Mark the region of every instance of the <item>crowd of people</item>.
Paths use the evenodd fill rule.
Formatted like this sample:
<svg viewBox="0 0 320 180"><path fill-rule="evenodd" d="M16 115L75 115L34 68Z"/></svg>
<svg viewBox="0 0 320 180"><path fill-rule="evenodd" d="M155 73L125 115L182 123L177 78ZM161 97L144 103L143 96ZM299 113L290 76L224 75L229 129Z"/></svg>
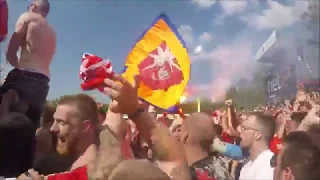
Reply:
<svg viewBox="0 0 320 180"><path fill-rule="evenodd" d="M117 73L104 80L104 93L112 99L107 112L98 111L102 104L86 94L64 95L55 103L46 100L50 77L49 67L56 48L56 39L55 30L45 21L50 9L49 0L31 0L28 10L19 17L15 30L10 39L6 58L13 68L0 88L1 95L0 114L0 179L12 178L21 180L28 179L41 180L45 179L54 180L155 180L271 180L320 180L320 113L320 97L318 92L308 91L303 87L297 88L297 96L278 105L258 107L254 110L236 109L232 100L226 101L224 106L210 114L202 112L195 112L187 116L182 114L171 119L167 113L159 117L150 105L138 98L138 90L140 78L137 74L133 85ZM1 20L3 9L7 9L6 1L0 0ZM21 47L21 55L18 60L17 53ZM4 39L6 33L1 33L0 39Z"/></svg>

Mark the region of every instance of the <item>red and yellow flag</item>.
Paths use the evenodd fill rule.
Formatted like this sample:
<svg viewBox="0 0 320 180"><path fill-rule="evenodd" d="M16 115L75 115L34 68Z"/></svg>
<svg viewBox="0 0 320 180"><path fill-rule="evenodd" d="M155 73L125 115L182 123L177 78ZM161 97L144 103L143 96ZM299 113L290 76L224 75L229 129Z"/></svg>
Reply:
<svg viewBox="0 0 320 180"><path fill-rule="evenodd" d="M164 109L170 112L175 112L178 110L176 106L183 94L190 77L190 59L187 51L186 44L178 32L176 28L170 21L167 15L161 14L141 36L128 55L125 64L125 69L122 75L132 83L135 75L140 74L141 79L138 94L140 98L154 106Z"/></svg>

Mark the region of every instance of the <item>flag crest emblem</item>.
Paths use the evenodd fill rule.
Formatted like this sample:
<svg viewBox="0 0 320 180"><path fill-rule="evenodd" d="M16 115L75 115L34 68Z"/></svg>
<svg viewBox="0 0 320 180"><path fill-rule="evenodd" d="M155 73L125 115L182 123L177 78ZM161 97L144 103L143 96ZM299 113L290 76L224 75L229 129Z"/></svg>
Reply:
<svg viewBox="0 0 320 180"><path fill-rule="evenodd" d="M132 83L134 80L134 75L140 74L140 86L138 90L138 94L141 99L155 106L170 112L177 112L178 108L176 105L179 102L180 98L183 94L190 77L190 59L187 51L186 44L178 32L175 26L171 22L166 14L162 13L140 37L129 53L126 59L124 73L121 75Z"/></svg>

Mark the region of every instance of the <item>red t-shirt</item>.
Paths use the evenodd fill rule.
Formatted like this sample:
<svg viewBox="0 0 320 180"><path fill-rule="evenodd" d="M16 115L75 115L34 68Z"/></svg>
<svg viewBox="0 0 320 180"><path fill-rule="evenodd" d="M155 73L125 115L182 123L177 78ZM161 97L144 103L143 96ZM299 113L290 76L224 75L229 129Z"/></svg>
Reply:
<svg viewBox="0 0 320 180"><path fill-rule="evenodd" d="M279 137L275 135L270 143L270 149L273 153L278 154L279 150L280 152L281 146L281 140L282 139L278 138Z"/></svg>
<svg viewBox="0 0 320 180"><path fill-rule="evenodd" d="M7 0L0 0L0 42L2 42L7 34L8 34L8 7L6 1Z"/></svg>
<svg viewBox="0 0 320 180"><path fill-rule="evenodd" d="M50 175L48 176L48 180L88 180L87 172L87 168L88 167L84 166L73 170L74 171L61 173Z"/></svg>

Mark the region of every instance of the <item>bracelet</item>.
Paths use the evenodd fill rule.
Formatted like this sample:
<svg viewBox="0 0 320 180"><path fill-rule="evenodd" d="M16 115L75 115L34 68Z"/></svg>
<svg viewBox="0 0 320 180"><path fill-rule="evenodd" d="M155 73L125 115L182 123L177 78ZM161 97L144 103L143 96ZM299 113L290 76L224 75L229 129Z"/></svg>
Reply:
<svg viewBox="0 0 320 180"><path fill-rule="evenodd" d="M142 108L139 108L136 110L137 111L129 115L128 116L129 119L133 120L139 117L141 113L145 112L146 111Z"/></svg>

